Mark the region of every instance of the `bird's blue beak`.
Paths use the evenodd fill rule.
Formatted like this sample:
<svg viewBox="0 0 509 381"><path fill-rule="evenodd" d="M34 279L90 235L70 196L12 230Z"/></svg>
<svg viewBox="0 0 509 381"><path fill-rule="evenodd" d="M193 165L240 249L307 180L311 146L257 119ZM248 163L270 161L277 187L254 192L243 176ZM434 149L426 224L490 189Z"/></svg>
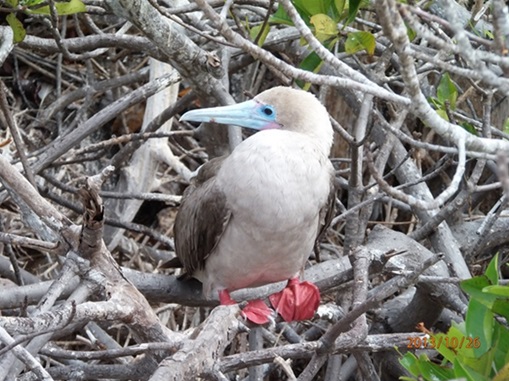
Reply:
<svg viewBox="0 0 509 381"><path fill-rule="evenodd" d="M274 107L270 105L264 104L255 100L251 100L233 105L213 108L198 109L186 112L180 119L181 121L212 122L222 124L230 124L257 130L262 130L282 127L276 121L276 111Z"/></svg>

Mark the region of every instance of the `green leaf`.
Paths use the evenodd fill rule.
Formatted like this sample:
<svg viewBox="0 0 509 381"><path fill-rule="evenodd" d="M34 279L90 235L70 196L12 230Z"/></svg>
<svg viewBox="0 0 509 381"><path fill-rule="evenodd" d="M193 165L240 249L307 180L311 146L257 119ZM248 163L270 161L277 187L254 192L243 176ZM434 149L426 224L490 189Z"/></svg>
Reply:
<svg viewBox="0 0 509 381"><path fill-rule="evenodd" d="M347 38L345 42L345 51L350 54L353 54L359 51L364 50L370 55L374 55L376 44L375 36L371 33L366 31L359 31L355 32L348 33Z"/></svg>
<svg viewBox="0 0 509 381"><path fill-rule="evenodd" d="M468 340L464 333L461 325L452 325L446 334L442 333L433 334L430 340L431 347L435 349L447 360L451 363L460 354L463 356L468 356L473 357L473 349L467 346Z"/></svg>
<svg viewBox="0 0 509 381"><path fill-rule="evenodd" d="M312 52L307 56L305 57L299 66L301 69L312 72L316 72L320 69L319 68L323 62L321 58L314 52Z"/></svg>
<svg viewBox="0 0 509 381"><path fill-rule="evenodd" d="M55 7L59 16L68 15L79 13L86 12L86 7L84 3L80 0L71 0L68 2L59 2L55 3ZM28 13L37 14L43 14L47 15L51 13L48 5L43 7L32 10L27 10Z"/></svg>
<svg viewBox="0 0 509 381"><path fill-rule="evenodd" d="M40 4L44 2L46 0L20 0L19 4L25 7L32 7Z"/></svg>
<svg viewBox="0 0 509 381"><path fill-rule="evenodd" d="M475 356L479 357L488 351L491 347L493 335L494 316L491 310L485 305L480 302L476 299L472 298L469 303L465 319L466 327L466 331L471 337L480 339L480 348L473 348Z"/></svg>
<svg viewBox="0 0 509 381"><path fill-rule="evenodd" d="M481 374L478 373L471 369L470 369L457 358L453 360L454 377L450 377L452 378L459 379L463 378L469 381L489 381L489 379Z"/></svg>
<svg viewBox="0 0 509 381"><path fill-rule="evenodd" d="M349 0L348 15L348 17L345 23L345 25L347 25L354 21L355 17L356 17L361 4L362 0Z"/></svg>
<svg viewBox="0 0 509 381"><path fill-rule="evenodd" d="M252 27L249 32L252 41L256 41L257 37L258 38L257 43L257 45L261 47L263 45L270 30L270 27L268 23L265 23Z"/></svg>
<svg viewBox="0 0 509 381"><path fill-rule="evenodd" d="M445 109L441 108L436 111L436 112L441 118L447 121L449 121L449 117Z"/></svg>
<svg viewBox="0 0 509 381"><path fill-rule="evenodd" d="M506 299L498 299L493 302L492 309L493 312L504 317L508 320L509 320L509 301Z"/></svg>
<svg viewBox="0 0 509 381"><path fill-rule="evenodd" d="M291 19L283 8L280 3L275 13L271 15L270 19L269 17L269 22L276 24L281 24L286 25L293 26L293 23Z"/></svg>
<svg viewBox="0 0 509 381"><path fill-rule="evenodd" d="M331 5L331 0L294 0L294 3L297 9L301 9L310 16L318 14L326 14L330 5Z"/></svg>
<svg viewBox="0 0 509 381"><path fill-rule="evenodd" d="M470 123L466 122L459 122L460 126L468 132L473 135L478 136L478 132L474 126Z"/></svg>
<svg viewBox="0 0 509 381"><path fill-rule="evenodd" d="M494 352L493 348L490 348L487 352L482 355L478 357L472 356L474 357L458 357L458 361L462 363L466 370L470 372L475 372L480 375L488 376L490 375L492 366L493 366ZM480 378L474 378L475 381Z"/></svg>
<svg viewBox="0 0 509 381"><path fill-rule="evenodd" d="M495 323L495 331L493 343L494 352L493 354L494 370L500 370L509 363L509 330L505 327L498 323Z"/></svg>
<svg viewBox="0 0 509 381"><path fill-rule="evenodd" d="M489 40L494 40L494 36L493 32L487 29L483 31L484 34L486 38L491 39Z"/></svg>
<svg viewBox="0 0 509 381"><path fill-rule="evenodd" d="M315 73L319 71L323 63L322 59L314 52L309 53L303 60L299 66L301 69ZM298 86L305 90L309 89L311 84L298 80L296 82Z"/></svg>
<svg viewBox="0 0 509 381"><path fill-rule="evenodd" d="M437 97L440 102L444 103L448 101L452 110L456 109L456 103L458 92L448 73L445 73L442 77L440 81L439 85L437 89Z"/></svg>
<svg viewBox="0 0 509 381"><path fill-rule="evenodd" d="M414 376L419 376L420 372L418 363L419 361L416 356L412 353L411 352L407 352L403 357L399 359L400 364L408 371Z"/></svg>
<svg viewBox="0 0 509 381"><path fill-rule="evenodd" d="M507 134L508 132L509 134L509 119L506 119L504 123L503 132Z"/></svg>
<svg viewBox="0 0 509 381"><path fill-rule="evenodd" d="M493 381L504 381L509 380L509 363L508 363L498 372L492 380Z"/></svg>
<svg viewBox="0 0 509 381"><path fill-rule="evenodd" d="M492 285L489 279L485 275L481 275L473 278L462 281L460 284L461 289L470 295L471 299L474 299L485 305L490 308L497 297L483 292L483 289L488 286Z"/></svg>
<svg viewBox="0 0 509 381"><path fill-rule="evenodd" d="M323 43L325 41L333 37L337 36L338 30L336 22L326 14L315 14L310 18L310 22L315 28L315 35L318 40Z"/></svg>
<svg viewBox="0 0 509 381"><path fill-rule="evenodd" d="M426 380L430 380L434 381L442 380L444 381L449 380L455 376L452 369L440 366L431 362L424 354L419 357L419 366L421 374Z"/></svg>
<svg viewBox="0 0 509 381"><path fill-rule="evenodd" d="M416 377L420 377L426 380L440 381L441 380L445 381L451 379L454 374L452 369L435 364L430 361L428 357L424 354L420 355L418 359L412 352L408 352L399 360L403 367L409 371L412 375ZM407 380L412 380L411 378L407 378Z"/></svg>
<svg viewBox="0 0 509 381"><path fill-rule="evenodd" d="M6 16L6 20L10 26L13 32L13 43L19 43L23 41L26 35L26 32L24 27L21 21L17 19L14 13L10 13Z"/></svg>
<svg viewBox="0 0 509 381"><path fill-rule="evenodd" d="M431 103L432 103L436 110L437 109L443 109L444 107L444 106L438 99L434 97L431 97L427 100Z"/></svg>
<svg viewBox="0 0 509 381"><path fill-rule="evenodd" d="M504 297L509 297L509 286L495 285L493 286L489 286L485 287L482 291L488 294Z"/></svg>
<svg viewBox="0 0 509 381"><path fill-rule="evenodd" d="M346 2L346 0L335 0L334 3L336 10L339 16L340 15L343 13L343 12L345 8Z"/></svg>
<svg viewBox="0 0 509 381"><path fill-rule="evenodd" d="M308 5L307 2L309 0L293 0L293 4L301 17L306 24L309 25L309 20L312 15L312 13L305 7Z"/></svg>
<svg viewBox="0 0 509 381"><path fill-rule="evenodd" d="M410 41L413 41L417 35L416 32L405 23L405 25L407 29L407 35Z"/></svg>
<svg viewBox="0 0 509 381"><path fill-rule="evenodd" d="M73 14L86 12L86 7L84 3L80 0L72 0L68 2L66 2L56 3L56 7L59 15L71 15Z"/></svg>
<svg viewBox="0 0 509 381"><path fill-rule="evenodd" d="M13 8L16 8L18 5L18 0L5 0L6 4Z"/></svg>
<svg viewBox="0 0 509 381"><path fill-rule="evenodd" d="M485 274L490 281L492 285L498 285L498 279L499 281L498 272L498 262L499 264L498 257L498 252L492 259L489 264L485 272Z"/></svg>

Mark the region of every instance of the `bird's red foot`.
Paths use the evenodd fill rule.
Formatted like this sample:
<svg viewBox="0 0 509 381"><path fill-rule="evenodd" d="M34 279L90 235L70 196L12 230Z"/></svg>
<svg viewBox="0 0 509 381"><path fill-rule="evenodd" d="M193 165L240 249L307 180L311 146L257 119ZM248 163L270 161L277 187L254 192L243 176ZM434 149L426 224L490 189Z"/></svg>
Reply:
<svg viewBox="0 0 509 381"><path fill-rule="evenodd" d="M219 300L221 305L232 305L237 304L231 297L229 291L225 289L219 291Z"/></svg>
<svg viewBox="0 0 509 381"><path fill-rule="evenodd" d="M269 299L274 308L283 318L286 322L311 319L314 315L320 303L320 295L318 287L309 281L299 282L298 278L293 278L288 281L288 285L281 291L270 296Z"/></svg>
<svg viewBox="0 0 509 381"><path fill-rule="evenodd" d="M246 306L242 309L241 314L248 320L256 324L264 324L269 322L269 318L272 314L272 310L261 300L258 299L249 301ZM219 300L222 305L230 305L237 304L231 297L228 290L220 290L219 293Z"/></svg>
<svg viewBox="0 0 509 381"><path fill-rule="evenodd" d="M256 324L264 324L268 323L273 311L261 300L257 299L258 300L253 300L249 301L245 307L243 308L241 312L244 317L250 321Z"/></svg>

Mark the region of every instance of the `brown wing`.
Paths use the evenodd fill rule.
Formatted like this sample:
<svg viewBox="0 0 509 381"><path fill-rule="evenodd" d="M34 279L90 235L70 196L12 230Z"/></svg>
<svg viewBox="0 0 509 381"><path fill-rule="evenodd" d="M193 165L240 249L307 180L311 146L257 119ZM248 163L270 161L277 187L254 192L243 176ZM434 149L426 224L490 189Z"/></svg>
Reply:
<svg viewBox="0 0 509 381"><path fill-rule="evenodd" d="M209 162L202 167L194 181L185 191L183 200L176 218L174 228L175 251L177 256L187 273L191 275L197 270L203 269L206 260L217 244L224 231L231 215L230 211L226 206L226 199L224 195L215 184L215 176L224 158L218 158Z"/></svg>
<svg viewBox="0 0 509 381"><path fill-rule="evenodd" d="M319 244L321 240L325 234L327 230L330 225L335 213L335 203L336 189L334 179L334 175L331 175L330 185L330 189L327 202L320 211L319 228L317 237L315 241L314 250L316 260L320 263L320 253Z"/></svg>

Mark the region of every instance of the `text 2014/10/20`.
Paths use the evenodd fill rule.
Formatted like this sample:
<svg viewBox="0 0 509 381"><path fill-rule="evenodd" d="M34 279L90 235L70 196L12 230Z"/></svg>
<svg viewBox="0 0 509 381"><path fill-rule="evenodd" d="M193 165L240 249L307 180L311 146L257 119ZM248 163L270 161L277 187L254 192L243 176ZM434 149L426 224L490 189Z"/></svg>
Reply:
<svg viewBox="0 0 509 381"><path fill-rule="evenodd" d="M425 348L438 349L443 345L450 349L473 348L478 348L482 345L478 337L449 337L445 336L431 337L423 336L425 337L408 337L407 349L421 349Z"/></svg>

